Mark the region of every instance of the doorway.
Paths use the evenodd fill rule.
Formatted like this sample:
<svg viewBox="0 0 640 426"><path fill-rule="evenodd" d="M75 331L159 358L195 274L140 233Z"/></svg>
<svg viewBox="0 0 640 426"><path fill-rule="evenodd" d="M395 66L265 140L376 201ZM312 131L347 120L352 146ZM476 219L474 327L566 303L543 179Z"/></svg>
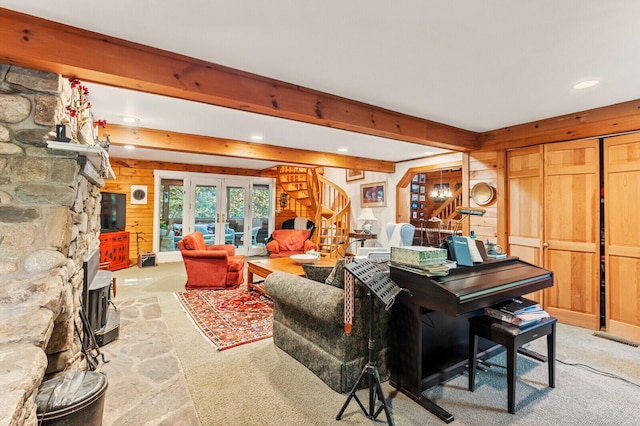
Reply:
<svg viewBox="0 0 640 426"><path fill-rule="evenodd" d="M183 236L197 231L203 234L206 245L217 244L233 244L237 254L253 255L262 253L274 219L273 183L272 179L164 171L156 170L154 174L155 181L156 201L154 208L154 227L153 246L160 262L173 262L182 260L177 243L182 240Z"/></svg>

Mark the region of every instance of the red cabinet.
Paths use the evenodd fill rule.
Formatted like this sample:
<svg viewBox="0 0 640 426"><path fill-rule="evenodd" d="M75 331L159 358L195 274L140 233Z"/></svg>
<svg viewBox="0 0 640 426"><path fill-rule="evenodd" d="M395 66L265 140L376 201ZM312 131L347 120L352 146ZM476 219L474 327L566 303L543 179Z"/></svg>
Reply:
<svg viewBox="0 0 640 426"><path fill-rule="evenodd" d="M130 267L129 250L129 232L125 231L120 231L118 232L101 233L99 237L100 241L100 264L108 263L108 270L113 271Z"/></svg>

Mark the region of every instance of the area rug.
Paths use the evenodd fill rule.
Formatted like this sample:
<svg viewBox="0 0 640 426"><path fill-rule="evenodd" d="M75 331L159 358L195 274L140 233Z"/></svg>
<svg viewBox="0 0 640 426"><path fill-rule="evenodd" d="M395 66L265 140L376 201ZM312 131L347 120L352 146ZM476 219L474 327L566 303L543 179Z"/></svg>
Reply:
<svg viewBox="0 0 640 426"><path fill-rule="evenodd" d="M264 339L272 336L273 316L273 302L268 298L254 291L248 291L245 285L236 289L222 290L190 290L175 293L178 300L192 321L204 336L219 350L223 350Z"/></svg>

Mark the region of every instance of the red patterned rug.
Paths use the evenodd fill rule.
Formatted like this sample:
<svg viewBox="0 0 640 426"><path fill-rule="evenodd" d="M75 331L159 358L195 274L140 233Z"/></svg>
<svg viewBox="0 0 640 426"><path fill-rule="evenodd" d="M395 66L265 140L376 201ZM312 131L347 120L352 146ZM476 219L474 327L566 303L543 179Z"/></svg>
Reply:
<svg viewBox="0 0 640 426"><path fill-rule="evenodd" d="M225 290L190 290L175 293L177 298L192 321L205 337L219 350L224 350L247 343L258 341L272 336L273 314L273 302L268 298L254 291L248 291L244 284L237 289Z"/></svg>

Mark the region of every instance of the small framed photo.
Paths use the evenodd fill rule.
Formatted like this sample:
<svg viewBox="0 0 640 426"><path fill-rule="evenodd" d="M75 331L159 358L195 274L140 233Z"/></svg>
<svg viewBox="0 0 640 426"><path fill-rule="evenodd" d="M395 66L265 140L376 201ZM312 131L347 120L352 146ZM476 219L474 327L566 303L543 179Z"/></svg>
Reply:
<svg viewBox="0 0 640 426"><path fill-rule="evenodd" d="M350 169L346 169L346 181L349 182L364 179L364 170Z"/></svg>
<svg viewBox="0 0 640 426"><path fill-rule="evenodd" d="M422 193L420 194L425 193L425 186L420 186L420 191L418 192Z"/></svg>
<svg viewBox="0 0 640 426"><path fill-rule="evenodd" d="M412 210L417 210L418 208L418 204L417 202L413 202L411 206Z"/></svg>
<svg viewBox="0 0 640 426"><path fill-rule="evenodd" d="M416 211L415 211L413 212L412 213L412 217L413 219L417 219L418 216Z"/></svg>
<svg viewBox="0 0 640 426"><path fill-rule="evenodd" d="M415 192L415 193L419 192L419 185L417 184L411 184L411 192Z"/></svg>
<svg viewBox="0 0 640 426"><path fill-rule="evenodd" d="M424 174L420 174L419 177L419 182L424 184L425 183L426 175Z"/></svg>
<svg viewBox="0 0 640 426"><path fill-rule="evenodd" d="M361 207L385 207L387 204L387 182L377 182L373 183L361 184L360 190L361 200Z"/></svg>
<svg viewBox="0 0 640 426"><path fill-rule="evenodd" d="M411 201L418 201L419 199L419 198L418 194L411 194Z"/></svg>
<svg viewBox="0 0 640 426"><path fill-rule="evenodd" d="M419 201L425 201L426 199L425 195L420 195L419 197Z"/></svg>

